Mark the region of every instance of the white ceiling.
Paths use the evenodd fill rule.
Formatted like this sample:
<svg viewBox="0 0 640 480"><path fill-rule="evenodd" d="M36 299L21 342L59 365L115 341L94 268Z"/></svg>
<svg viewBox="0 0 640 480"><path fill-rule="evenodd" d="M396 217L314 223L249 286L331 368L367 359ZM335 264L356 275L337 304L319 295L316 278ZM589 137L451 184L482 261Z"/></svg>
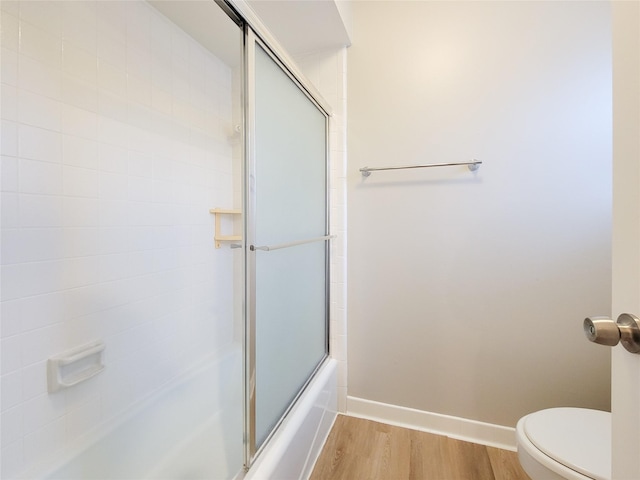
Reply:
<svg viewBox="0 0 640 480"><path fill-rule="evenodd" d="M201 44L208 49L229 66L234 67L238 65L242 57L242 31L219 7L214 1L183 0L179 1L155 0L149 0L149 3Z"/></svg>
<svg viewBox="0 0 640 480"><path fill-rule="evenodd" d="M348 33L335 1L331 0L246 0L249 5L261 19L265 25L287 51L292 55L351 45Z"/></svg>
<svg viewBox="0 0 640 480"><path fill-rule="evenodd" d="M246 2L289 54L293 55L350 45L350 38L335 0L247 0ZM149 0L149 3L229 65L234 68L241 58L242 32L213 1L185 0Z"/></svg>

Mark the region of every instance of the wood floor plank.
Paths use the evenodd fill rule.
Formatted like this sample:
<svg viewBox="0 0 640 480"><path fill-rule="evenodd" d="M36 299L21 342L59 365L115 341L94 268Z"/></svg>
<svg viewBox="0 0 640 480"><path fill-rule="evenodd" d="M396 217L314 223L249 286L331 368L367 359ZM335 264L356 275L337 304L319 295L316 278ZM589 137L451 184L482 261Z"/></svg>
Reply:
<svg viewBox="0 0 640 480"><path fill-rule="evenodd" d="M309 480L530 480L522 470L515 453L453 439L446 437L339 414Z"/></svg>
<svg viewBox="0 0 640 480"><path fill-rule="evenodd" d="M410 431L407 429L396 427L391 427L388 432L388 443L386 447L385 455L388 460L385 470L381 470L388 475L396 475L400 478L409 478L411 451Z"/></svg>
<svg viewBox="0 0 640 480"><path fill-rule="evenodd" d="M490 460L485 446L450 438L448 437L447 442L449 454L449 461L453 470L450 478L461 479L488 480L495 480Z"/></svg>
<svg viewBox="0 0 640 480"><path fill-rule="evenodd" d="M446 437L418 431L414 430L410 430L411 434L411 446L410 473L408 478L412 480L439 479L450 478L451 474L451 470L448 466L448 461L442 459L448 459L447 441Z"/></svg>
<svg viewBox="0 0 640 480"><path fill-rule="evenodd" d="M317 480L335 478L347 478L351 474L356 479L355 472L351 472L354 468L358 446L353 438L354 432L357 432L359 428L366 428L366 425L361 425L357 418L340 415L337 418L323 449L321 456L315 467L311 478ZM358 448L367 449L366 441L361 443Z"/></svg>
<svg viewBox="0 0 640 480"><path fill-rule="evenodd" d="M491 447L486 447L489 455L496 480L530 480L529 476L524 471L521 466L516 453L511 451L499 449Z"/></svg>
<svg viewBox="0 0 640 480"><path fill-rule="evenodd" d="M367 476L371 478L378 476L386 477L392 474L391 450L390 446L391 432L385 431L387 429L376 429L374 437L375 441L372 449L368 453L366 457L366 463L369 468Z"/></svg>

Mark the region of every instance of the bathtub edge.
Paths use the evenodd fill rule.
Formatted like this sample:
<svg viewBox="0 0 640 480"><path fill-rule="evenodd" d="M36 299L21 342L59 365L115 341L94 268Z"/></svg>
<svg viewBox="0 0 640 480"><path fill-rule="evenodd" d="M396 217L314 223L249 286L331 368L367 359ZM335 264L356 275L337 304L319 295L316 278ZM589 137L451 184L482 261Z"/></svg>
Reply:
<svg viewBox="0 0 640 480"><path fill-rule="evenodd" d="M318 372L313 380L269 442L259 457L243 478L243 480L263 480L277 478L303 479L308 478L319 455L337 415L337 360L329 358ZM314 408L320 409L321 415L310 415Z"/></svg>

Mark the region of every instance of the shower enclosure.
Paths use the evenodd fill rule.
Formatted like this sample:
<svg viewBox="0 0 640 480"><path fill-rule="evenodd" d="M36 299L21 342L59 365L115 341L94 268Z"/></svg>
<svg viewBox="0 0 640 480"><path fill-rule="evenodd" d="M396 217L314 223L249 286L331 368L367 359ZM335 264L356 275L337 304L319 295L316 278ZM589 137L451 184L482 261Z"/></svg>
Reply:
<svg viewBox="0 0 640 480"><path fill-rule="evenodd" d="M248 439L248 457L252 458L268 437L309 378L328 352L327 322L328 271L327 164L327 116L257 38L250 32L248 39L249 88L249 123L254 134L250 144L250 187L247 191L249 255L248 260L249 312L248 386L249 398L248 415L252 421Z"/></svg>
<svg viewBox="0 0 640 480"><path fill-rule="evenodd" d="M296 77L275 52L228 3L204 1L2 1L2 274L3 422L16 427L3 430L2 478L232 478L252 464L328 354L328 283L329 257L327 167L328 110Z"/></svg>

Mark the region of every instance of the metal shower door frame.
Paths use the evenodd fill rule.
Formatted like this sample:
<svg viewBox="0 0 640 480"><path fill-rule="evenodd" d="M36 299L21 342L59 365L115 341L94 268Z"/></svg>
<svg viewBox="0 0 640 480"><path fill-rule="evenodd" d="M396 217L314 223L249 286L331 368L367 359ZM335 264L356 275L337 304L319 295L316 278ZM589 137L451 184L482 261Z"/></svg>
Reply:
<svg viewBox="0 0 640 480"><path fill-rule="evenodd" d="M245 136L244 203L245 207L243 244L245 256L244 364L245 386L244 446L245 450L244 468L249 469L315 375L329 355L330 255L329 228L330 224L329 185L329 122L330 110L314 89L304 84L290 64L286 54L271 46L254 30L249 22L245 22L244 79L244 128ZM255 247L256 229L255 223L256 209L255 185L256 179L256 156L255 133L256 122L255 101L255 66L257 46L261 47L325 117L325 237L320 237L301 242L318 241L325 241L325 353L314 370L264 441L258 447L256 430L256 250L271 250L275 247ZM286 248L294 245L280 245L276 248Z"/></svg>

